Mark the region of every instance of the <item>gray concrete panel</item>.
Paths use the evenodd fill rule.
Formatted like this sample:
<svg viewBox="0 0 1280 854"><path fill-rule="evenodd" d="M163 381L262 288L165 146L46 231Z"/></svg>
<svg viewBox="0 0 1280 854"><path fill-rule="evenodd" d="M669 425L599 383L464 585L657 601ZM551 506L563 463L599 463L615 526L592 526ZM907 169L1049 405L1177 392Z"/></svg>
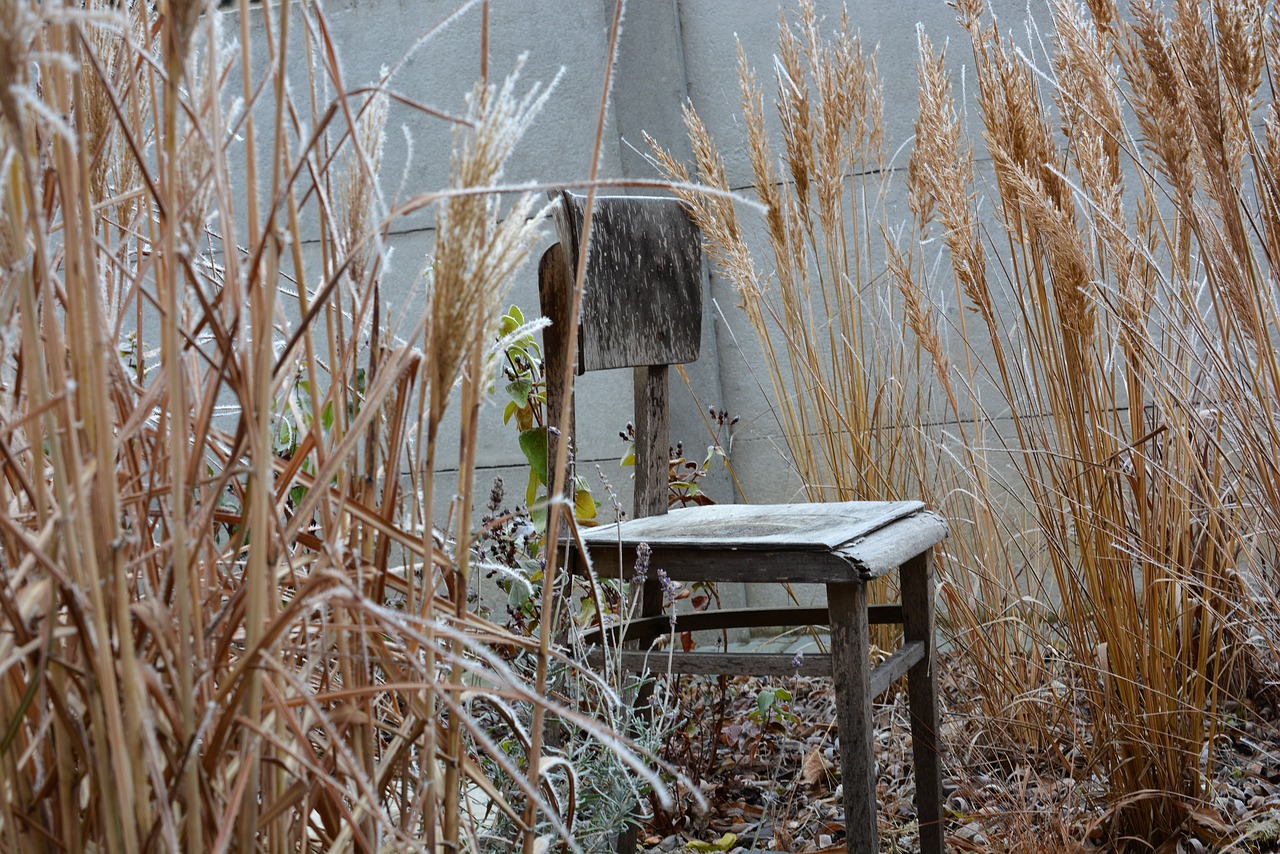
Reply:
<svg viewBox="0 0 1280 854"><path fill-rule="evenodd" d="M507 183L582 181L589 173L607 46L607 21L601 8L589 3L567 16L563 4L547 0L493 2L489 33L489 77L498 85L514 70L522 53L527 57L514 91L519 98L537 82L545 89L560 75L556 90L512 154L503 178ZM418 42L460 6L457 0L396 0L374 3L351 0L326 5L324 16L347 90L376 84L385 69L394 71L388 89L453 117L466 114L466 97L480 78L481 15L478 3L419 46ZM393 101L388 110L380 180L388 208L415 194L448 187L453 123ZM309 119L305 89L308 73L301 12L295 12L291 25L287 66L294 99ZM602 150L601 177L618 177L618 135L609 116ZM260 75L267 56L261 6L250 11L256 75ZM270 112L261 105L256 112L260 163L270 164ZM434 222L434 210L429 208L393 224L393 232L425 227ZM318 98L322 112L334 97L335 87L324 80L323 69L317 68ZM239 32L238 11L221 12L223 29L230 36ZM335 145L348 125L340 116L332 126L331 143ZM316 236L315 217L303 214L304 234L311 240ZM366 95L348 96L353 115Z"/></svg>
<svg viewBox="0 0 1280 854"><path fill-rule="evenodd" d="M766 128L774 139L781 131L773 104L777 90L774 58L777 50L778 8L794 24L799 17L796 3L744 3L739 0L679 0L680 18L684 38L690 98L724 155L730 185L741 188L753 183L741 118L737 44L740 40L748 64L753 67L764 94ZM844 3L837 0L817 0L815 6L826 35L837 31L842 10L847 7L852 28L860 34L865 50L878 49L877 66L885 97L886 141L889 155L910 141L914 128L917 91L918 23L938 48L950 41L946 58L958 84L964 66L972 82L972 55L967 34L956 20L954 10L942 0L862 0ZM1002 30L1010 29L1025 42L1025 22L1029 10L1045 21L1048 17L1041 4L1028 5L1024 0L993 0L989 5L998 16ZM972 109L972 84L964 107Z"/></svg>

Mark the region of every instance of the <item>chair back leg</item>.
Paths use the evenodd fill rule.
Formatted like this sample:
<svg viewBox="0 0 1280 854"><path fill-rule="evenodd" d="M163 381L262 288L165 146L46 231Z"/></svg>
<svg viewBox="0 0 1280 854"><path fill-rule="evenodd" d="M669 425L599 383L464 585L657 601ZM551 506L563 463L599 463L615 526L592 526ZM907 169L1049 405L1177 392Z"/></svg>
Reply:
<svg viewBox="0 0 1280 854"><path fill-rule="evenodd" d="M669 476L669 404L668 365L658 365L634 368L635 475L633 498L633 517L640 518L666 514L668 507L667 495ZM657 578L649 577L642 584L639 614L641 618L657 616L662 612L663 592ZM633 854L637 849L637 828L631 824L616 838L615 849L619 854ZM652 692L652 683L644 683L635 700L638 721L649 722L648 705Z"/></svg>

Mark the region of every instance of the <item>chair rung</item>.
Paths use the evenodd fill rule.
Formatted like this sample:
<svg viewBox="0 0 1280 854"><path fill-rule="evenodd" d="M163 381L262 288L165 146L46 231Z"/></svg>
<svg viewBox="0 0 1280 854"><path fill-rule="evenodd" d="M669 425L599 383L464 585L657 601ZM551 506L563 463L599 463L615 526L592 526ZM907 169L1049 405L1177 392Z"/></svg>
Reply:
<svg viewBox="0 0 1280 854"><path fill-rule="evenodd" d="M794 656L790 654L761 653L677 652L670 654L665 650L644 651L626 650L621 653L622 669L635 672L646 670L655 673L665 673L669 670L674 673L691 674L775 676L816 676L829 677L831 673L831 656L824 654L805 654L799 667L795 666ZM595 667L600 666L602 655L597 649L587 659Z"/></svg>
<svg viewBox="0 0 1280 854"><path fill-rule="evenodd" d="M892 683L905 674L913 666L925 658L927 651L925 642L917 640L907 642L871 671L870 679L871 693L873 697L878 696L886 691Z"/></svg>
<svg viewBox="0 0 1280 854"><path fill-rule="evenodd" d="M674 632L773 627L819 626L828 624L829 615L827 607L808 608L755 608L721 609L677 614ZM646 640L673 632L673 628L669 614L632 619L627 625L623 641ZM894 604L868 606L868 623L873 624L902 624L902 606ZM583 639L587 644L600 643L601 628L597 627L585 633ZM609 629L612 642L617 643L618 628Z"/></svg>
<svg viewBox="0 0 1280 854"><path fill-rule="evenodd" d="M767 676L808 676L831 677L831 656L826 654L806 654L797 668L794 656L786 653L767 653L681 652L625 650L621 653L621 667L628 671L670 672L688 674L721 674ZM922 641L909 641L869 673L872 697L883 693L913 666L925 658L927 645ZM602 665L602 653L595 649L588 659L594 668Z"/></svg>

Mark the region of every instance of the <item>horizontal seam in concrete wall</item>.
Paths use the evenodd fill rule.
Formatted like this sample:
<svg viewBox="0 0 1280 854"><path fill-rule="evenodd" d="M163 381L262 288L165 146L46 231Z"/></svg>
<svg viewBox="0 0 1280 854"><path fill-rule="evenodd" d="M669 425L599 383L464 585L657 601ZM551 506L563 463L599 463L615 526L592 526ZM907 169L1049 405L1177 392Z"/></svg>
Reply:
<svg viewBox="0 0 1280 854"><path fill-rule="evenodd" d="M386 239L395 237L415 235L438 231L438 227L434 225L387 231ZM321 238L308 238L300 241L301 245L316 245L321 242ZM538 219L548 222L554 222L554 218L550 214L540 217L531 217L526 220L530 222ZM505 222L505 218L497 220L499 225Z"/></svg>
<svg viewBox="0 0 1280 854"><path fill-rule="evenodd" d="M908 166L895 166L884 169L873 169L862 172L846 172L841 175L842 180L857 177L871 176L881 174L894 175L899 172L907 170ZM1265 119L1258 119L1250 123L1250 128L1256 132L1265 132L1266 126ZM989 165L993 163L993 157L988 156L974 157L973 162L974 166L983 165ZM753 183L729 188L729 192L741 192L753 189L758 185ZM793 186L795 181L780 181L775 183L776 188L784 185Z"/></svg>
<svg viewBox="0 0 1280 854"><path fill-rule="evenodd" d="M515 461L508 463L476 464L475 471L494 471L504 469L525 469L529 466L523 461ZM579 466L590 464L608 464L617 465L620 457L587 458L578 462ZM435 473L453 473L459 470L455 467L449 468L437 468ZM620 473L631 474L628 472L622 472L620 467Z"/></svg>
<svg viewBox="0 0 1280 854"><path fill-rule="evenodd" d="M1011 422L1017 419L1028 420L1040 420L1053 418L1053 414L1048 412L1039 413L1007 414L976 418L935 420L905 426L926 428L952 427L979 424L996 424L1004 422ZM775 441L780 438L785 438L780 434L769 433L755 435L735 434L732 441L736 444L766 441ZM1127 405L1105 410L1112 413L1128 413L1131 407ZM903 429L903 425L889 425L884 429ZM815 431L811 436L824 435ZM1143 409L1150 409L1149 405Z"/></svg>

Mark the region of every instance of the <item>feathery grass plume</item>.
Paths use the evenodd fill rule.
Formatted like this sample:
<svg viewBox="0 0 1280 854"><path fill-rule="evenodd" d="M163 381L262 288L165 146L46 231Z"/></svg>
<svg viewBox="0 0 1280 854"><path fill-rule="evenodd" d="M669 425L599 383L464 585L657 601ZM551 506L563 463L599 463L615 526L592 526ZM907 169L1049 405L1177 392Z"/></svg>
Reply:
<svg viewBox="0 0 1280 854"><path fill-rule="evenodd" d="M523 59L500 88L492 85L478 87L468 98L467 123L455 130L451 186L463 190L441 204L438 223L439 236L426 287L431 305L431 380L437 416L466 356L479 341L487 340L511 273L523 263L538 233L533 217L533 196L524 193L500 219L495 195L479 191L499 184L507 158L552 91L535 85L519 100L514 91Z"/></svg>
<svg viewBox="0 0 1280 854"><path fill-rule="evenodd" d="M916 279L909 259L895 247L889 247L886 263L890 273L898 284L903 300L903 311L904 321L930 357L938 386L944 390L952 410L958 410L959 404L950 377L951 367L949 357L938 329L931 305L916 285Z"/></svg>
<svg viewBox="0 0 1280 854"><path fill-rule="evenodd" d="M1145 146L1157 156L1156 165L1179 196L1179 203L1189 202L1194 182L1193 172L1195 168L1193 138L1182 130L1190 126L1191 118L1181 88L1177 82L1175 53L1170 41L1167 21L1162 10L1148 0L1135 0L1130 7L1133 21L1125 26L1122 38L1118 39L1120 58L1133 95L1133 107ZM1180 247L1186 244L1184 238L1179 240Z"/></svg>
<svg viewBox="0 0 1280 854"><path fill-rule="evenodd" d="M764 207L772 261L770 277L762 277L740 230L731 202L720 195L677 189L703 231L705 248L734 284L766 357L777 408L797 469L814 497L876 497L890 493L894 476L872 448L890 440L886 431L901 391L872 341L877 325L859 293L871 278L872 246L878 239L872 220L883 204L884 188L875 171L883 163L882 96L874 58L865 53L845 14L834 37L825 37L813 2L800 2L798 19L792 24L783 13L779 23L775 102L782 128L781 148L786 180L780 182L764 126L762 88L739 49L739 84L755 190ZM721 157L695 110L686 107L685 118L700 183L719 190L729 190ZM686 174L658 150L654 159L670 178ZM772 329L785 329L786 346L775 345Z"/></svg>
<svg viewBox="0 0 1280 854"><path fill-rule="evenodd" d="M1223 85L1224 113L1233 148L1246 149L1252 134L1250 125L1265 65L1264 45L1268 2L1248 2L1244 0L1216 0L1213 4L1214 42ZM1242 157L1247 151L1241 150Z"/></svg>
<svg viewBox="0 0 1280 854"><path fill-rule="evenodd" d="M812 115L809 80L801 58L801 50L811 50L814 45L813 33L816 26L816 14L812 3L801 3L799 27L805 37L803 49L801 39L788 23L784 13L779 10L778 51L775 60L778 114L783 128L784 153L798 203L797 209L812 231L811 209L809 203L811 179L815 177L814 144L816 134Z"/></svg>
<svg viewBox="0 0 1280 854"><path fill-rule="evenodd" d="M1217 73L1199 60L1212 52L1200 11L1181 4L1172 34L1151 4L1136 3L1132 20L1088 21L1078 5L1055 5L1054 73L1049 82L1063 117L1064 153L1044 130L1048 114L1025 65L993 28L966 17L978 64L983 123L994 163L1011 256L1002 263L1019 320L1009 338L1027 342L1029 374L1002 374L1000 388L1018 431L1021 470L1044 546L1043 571L1053 578L1060 602L1061 630L1092 716L1092 759L1106 769L1115 832L1158 842L1179 831L1187 802L1206 797L1198 761L1200 744L1214 732L1221 677L1233 667L1226 614L1239 612L1243 591L1230 577L1236 562L1236 510L1222 496L1235 488L1224 445L1198 411L1217 395L1203 367L1210 340L1187 270L1204 264L1216 304L1259 293L1242 272L1252 268L1231 236L1233 216L1210 215L1194 195L1198 184L1220 209L1231 181L1220 99L1197 90L1203 84L1218 89ZM1103 62L1113 43L1130 84L1150 160L1125 129L1113 75ZM1157 164L1137 171L1135 216L1126 217L1120 163L1125 157ZM1157 124L1178 114L1199 125L1191 136ZM1189 164L1204 156L1215 158L1201 186ZM1162 214L1154 199L1163 193L1173 200L1173 214ZM1074 189L1065 176L1072 165L1081 177Z"/></svg>
<svg viewBox="0 0 1280 854"><path fill-rule="evenodd" d="M1114 32L1115 24L1119 14L1116 0L1086 0L1087 9L1090 17L1101 35L1109 42Z"/></svg>
<svg viewBox="0 0 1280 854"><path fill-rule="evenodd" d="M1081 8L1069 0L1057 0L1054 4L1053 63L1055 86L1054 100L1059 109L1063 134L1069 139L1087 139L1100 149L1095 157L1087 157L1082 151L1073 159L1081 172L1102 173L1094 181L1107 180L1106 186L1100 183L1087 184L1082 188L1089 199L1095 199L1095 191L1106 196L1112 195L1112 188L1122 185L1119 151L1125 133L1121 119L1120 97L1115 80L1115 72L1108 63L1108 48L1103 36L1090 20L1086 19Z"/></svg>
<svg viewBox="0 0 1280 854"><path fill-rule="evenodd" d="M1255 189L1259 200L1260 226L1266 256L1271 259L1280 258L1280 113L1274 103L1269 107L1264 121L1263 138L1254 155L1255 173L1253 177Z"/></svg>
<svg viewBox="0 0 1280 854"><path fill-rule="evenodd" d="M357 374L369 291L341 286L351 255L397 223L395 213L335 210L328 175L344 94L336 65L303 64L306 85L290 86L287 28L300 24L312 55L335 56L323 10L311 4L264 8L273 35L254 71L223 51L205 4L70 6L4 2L0 141L0 365L0 611L0 849L73 851L403 849L443 835L423 776L446 759L458 765L458 784L513 817L530 801L547 817L542 827L569 839L568 807L531 786L494 733L458 696L501 695L523 706L544 705L649 785L662 784L628 745L594 721L536 695L527 679L492 652L496 644L527 651L531 642L441 599L402 607L418 576L454 569L444 553L422 545L431 528L399 488L402 469L418 484L428 479L407 446L414 400L430 395L428 355L384 331L385 349L370 377ZM459 186L436 197L479 200L480 224L442 234L441 270L456 260L463 283L499 293L533 238L529 201L500 223L493 191L500 172L465 165L508 153L515 138L458 136ZM540 102L491 91L486 109L501 101L517 130ZM227 90L238 74L257 104L243 114ZM318 270L301 255L305 219L313 217ZM446 757L445 719L462 731L461 748ZM269 148L276 168L258 170L255 159ZM296 286L297 310L276 297ZM484 372L469 371L473 404ZM342 232L364 214L363 237ZM480 241L452 254L445 240ZM484 341L490 329L452 331ZM454 839L478 837L477 827L461 827ZM295 119L316 131L299 139Z"/></svg>
<svg viewBox="0 0 1280 854"><path fill-rule="evenodd" d="M1037 263L1047 264L1052 278L1053 308L1072 335L1065 337L1062 358L1074 360L1083 357L1074 351L1088 349L1094 336L1093 301L1087 292L1092 272L1087 251L1080 242L1074 200L1061 171L1062 159L1052 138L1049 120L1031 69L1019 59L1012 44L998 35L994 25L985 29L976 21L968 25L977 65L979 103L981 107L987 144L994 164L1006 225L1017 240L1027 247L1043 240L1048 250Z"/></svg>
<svg viewBox="0 0 1280 854"><path fill-rule="evenodd" d="M994 336L996 323L991 295L987 287L987 262L972 201L974 180L972 148L962 144L962 131L949 80L944 71L944 54L936 51L922 30L918 35L920 56L918 71L920 88L914 146L908 162L908 201L920 227L926 227L936 215L942 224L944 239L950 252L961 290Z"/></svg>
<svg viewBox="0 0 1280 854"><path fill-rule="evenodd" d="M532 194L524 193L503 213L495 195L485 190L498 185L511 152L554 88L534 84L522 98L517 98L515 88L524 57L500 87L482 83L469 95L466 122L455 129L450 184L461 192L446 198L439 208L437 241L427 284L428 365L431 397L426 427L427 451L424 492L434 489L434 463L439 424L455 380L463 379L463 438L461 478L469 486L471 454L467 436L474 435L475 416L489 379L482 356L496 333L498 313L510 283L539 236L542 212L535 212ZM445 840L458 840L461 721L455 715L449 719L445 788L440 794ZM447 579L456 619L465 617L469 576L468 549L470 501L461 505L458 552L453 556L454 571ZM461 662L454 661L453 682L461 681ZM427 601L434 599L434 582L428 588ZM431 494L423 495L430 508Z"/></svg>
<svg viewBox="0 0 1280 854"><path fill-rule="evenodd" d="M1204 170L1201 185L1215 206L1206 212L1220 228L1200 227L1203 248L1218 255L1212 266L1225 281L1225 315L1251 342L1260 343L1264 337L1263 322L1251 292L1250 272L1235 263L1249 255L1248 229L1237 201L1236 188L1240 186L1246 146L1243 139L1252 136L1248 121L1253 109L1252 98L1231 99L1234 93L1222 78L1233 69L1248 76L1239 66L1249 64L1248 55L1227 57L1216 52L1200 5L1183 1L1177 5L1172 27L1174 48L1180 61L1178 80L1190 109L1191 122ZM1230 8L1221 3L1213 11L1230 15ZM1239 93L1246 96L1248 84L1242 81L1246 88ZM1242 23L1236 15L1234 23Z"/></svg>
<svg viewBox="0 0 1280 854"><path fill-rule="evenodd" d="M381 165L389 100L385 91L377 89L361 107L351 145L343 153L340 176L337 181L336 194L342 239L350 261L348 268L352 282L364 283L373 272L372 266L376 239L376 226L385 207L377 181Z"/></svg>

